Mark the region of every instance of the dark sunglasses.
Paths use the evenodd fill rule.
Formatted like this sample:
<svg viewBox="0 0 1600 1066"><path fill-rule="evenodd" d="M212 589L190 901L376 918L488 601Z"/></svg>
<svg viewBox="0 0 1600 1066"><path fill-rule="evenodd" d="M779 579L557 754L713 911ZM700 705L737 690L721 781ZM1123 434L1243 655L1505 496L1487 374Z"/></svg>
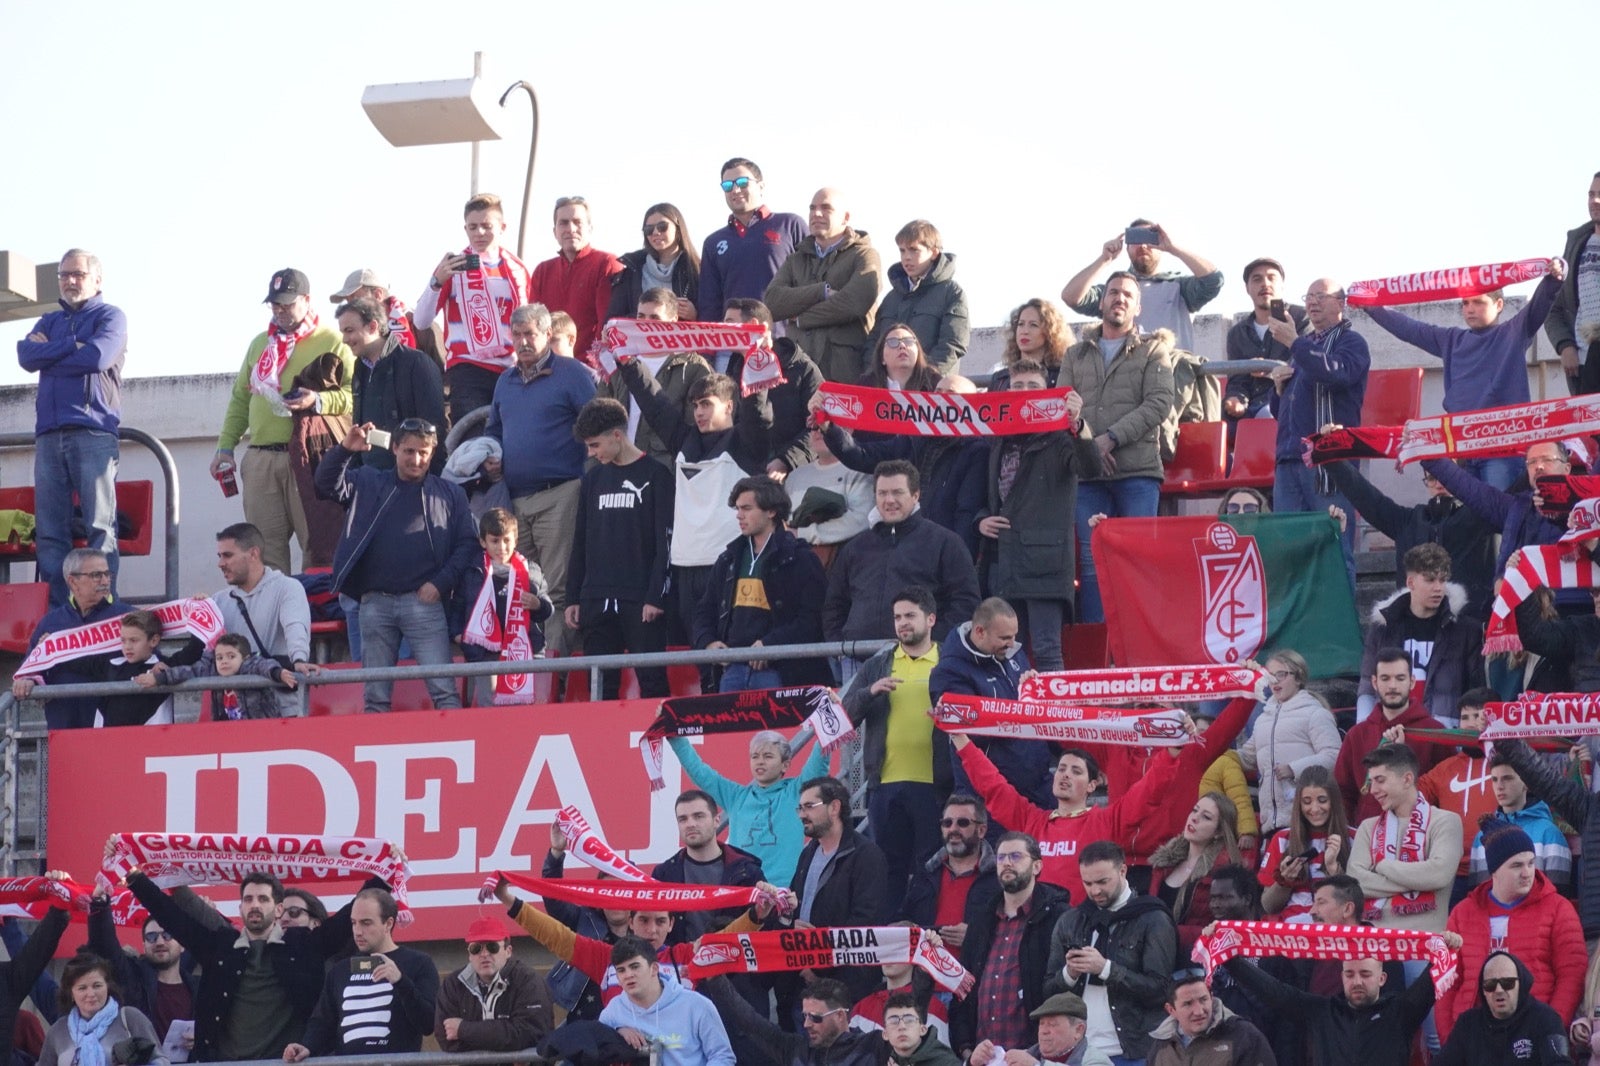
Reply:
<svg viewBox="0 0 1600 1066"><path fill-rule="evenodd" d="M813 1024L821 1024L832 1014L844 1012L845 1008L836 1008L821 1014L810 1012L803 1012L803 1018Z"/></svg>
<svg viewBox="0 0 1600 1066"><path fill-rule="evenodd" d="M410 417L399 423L397 430L401 432L418 433L437 436L437 429L432 423L418 417Z"/></svg>
<svg viewBox="0 0 1600 1066"><path fill-rule="evenodd" d="M969 828L975 824L975 820L965 817L958 817L954 818L948 817L941 820L941 826L946 829L957 827L964 829Z"/></svg>
<svg viewBox="0 0 1600 1066"><path fill-rule="evenodd" d="M724 192L732 191L735 187L742 189L748 187L751 183L752 179L748 176L741 176L735 179L720 181L721 187Z"/></svg>
<svg viewBox="0 0 1600 1066"><path fill-rule="evenodd" d="M308 908L301 906L285 906L283 909L283 915L293 920L297 920L311 913Z"/></svg>
<svg viewBox="0 0 1600 1066"><path fill-rule="evenodd" d="M644 235L660 234L665 235L673 225L668 221L661 221L654 223L647 223L642 226L642 231Z"/></svg>
<svg viewBox="0 0 1600 1066"><path fill-rule="evenodd" d="M487 942L474 942L469 944L467 949L469 954L475 956L487 952L491 954L496 954L502 949L502 941L489 941Z"/></svg>
<svg viewBox="0 0 1600 1066"><path fill-rule="evenodd" d="M1260 513L1260 504L1252 502L1240 504L1231 502L1226 505L1226 513L1233 514L1245 513L1248 514Z"/></svg>
<svg viewBox="0 0 1600 1066"><path fill-rule="evenodd" d="M172 941L176 939L173 934L164 930L159 931L148 931L143 934L144 942L149 945L153 945L161 941Z"/></svg>
<svg viewBox="0 0 1600 1066"><path fill-rule="evenodd" d="M1519 977L1486 978L1482 982L1482 989L1485 994L1490 993L1497 990L1509 992L1517 987L1519 983Z"/></svg>

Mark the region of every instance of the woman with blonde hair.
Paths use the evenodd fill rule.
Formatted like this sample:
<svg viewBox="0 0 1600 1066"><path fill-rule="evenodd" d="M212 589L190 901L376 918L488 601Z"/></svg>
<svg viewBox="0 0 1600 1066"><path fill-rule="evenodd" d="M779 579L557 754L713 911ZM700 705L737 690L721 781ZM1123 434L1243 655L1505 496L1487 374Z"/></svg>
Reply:
<svg viewBox="0 0 1600 1066"><path fill-rule="evenodd" d="M1012 311L1005 328L1005 347L1003 353L1003 365L992 374L989 388L992 393L1009 388L1010 367L1019 360L1029 359L1046 367L1048 387L1055 387L1061 365L1067 350L1074 342L1074 336L1061 311L1053 302L1040 298L1032 298Z"/></svg>
<svg viewBox="0 0 1600 1066"><path fill-rule="evenodd" d="M1180 834L1157 848L1149 860L1152 870L1150 891L1169 907L1178 926L1180 957L1185 957L1202 928L1213 920L1210 908L1211 870L1223 865L1244 865L1236 833L1237 809L1228 797L1218 792L1207 792L1197 800Z"/></svg>

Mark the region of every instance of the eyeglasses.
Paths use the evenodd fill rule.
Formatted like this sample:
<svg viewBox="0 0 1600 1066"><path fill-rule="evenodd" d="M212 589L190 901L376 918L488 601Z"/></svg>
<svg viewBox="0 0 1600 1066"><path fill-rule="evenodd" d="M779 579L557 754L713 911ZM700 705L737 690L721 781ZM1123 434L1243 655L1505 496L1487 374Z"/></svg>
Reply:
<svg viewBox="0 0 1600 1066"><path fill-rule="evenodd" d="M735 179L720 181L721 189L725 192L730 192L735 188L744 189L751 185L752 179L748 176L741 176Z"/></svg>
<svg viewBox="0 0 1600 1066"><path fill-rule="evenodd" d="M642 226L642 231L645 236L656 234L664 235L668 233L673 224L667 220L654 223L647 223Z"/></svg>
<svg viewBox="0 0 1600 1066"><path fill-rule="evenodd" d="M1287 680L1294 676L1293 672L1288 670L1270 671L1270 676L1279 681Z"/></svg>
<svg viewBox="0 0 1600 1066"><path fill-rule="evenodd" d="M825 1019L833 1014L844 1012L846 1008L836 1008L821 1014L810 1012L803 1012L803 1018L813 1024L821 1024Z"/></svg>
<svg viewBox="0 0 1600 1066"><path fill-rule="evenodd" d="M89 572L73 572L70 576L77 578L93 581L110 581L111 575L109 569Z"/></svg>
<svg viewBox="0 0 1600 1066"><path fill-rule="evenodd" d="M799 803L796 808L797 813L803 813L804 811L824 806L826 801L816 800Z"/></svg>
<svg viewBox="0 0 1600 1066"><path fill-rule="evenodd" d="M1022 851L1009 851L995 854L996 864L1019 865L1033 861L1033 857L1027 850Z"/></svg>
<svg viewBox="0 0 1600 1066"><path fill-rule="evenodd" d="M1343 293L1339 292L1331 293L1307 293L1302 298L1303 303L1309 304L1315 301L1331 300L1338 301L1343 299Z"/></svg>
<svg viewBox="0 0 1600 1066"><path fill-rule="evenodd" d="M89 272L81 271L58 271L57 275L58 279L73 281L82 281L87 280L90 276Z"/></svg>
<svg viewBox="0 0 1600 1066"><path fill-rule="evenodd" d="M475 956L486 952L490 954L496 954L502 949L503 943L500 941L490 941L486 942L475 942L469 943L467 948L469 955Z"/></svg>
<svg viewBox="0 0 1600 1066"><path fill-rule="evenodd" d="M1172 971L1171 979L1176 982L1186 982L1195 979L1204 979L1207 975L1203 968L1196 966L1188 966Z"/></svg>
<svg viewBox="0 0 1600 1066"><path fill-rule="evenodd" d="M903 349L910 348L914 349L920 347L916 338L907 338L891 337L886 340L884 345L886 349Z"/></svg>
<svg viewBox="0 0 1600 1066"><path fill-rule="evenodd" d="M915 1027L922 1024L921 1019L914 1013L907 1014L885 1015L884 1022L885 1028L892 1027Z"/></svg>
<svg viewBox="0 0 1600 1066"><path fill-rule="evenodd" d="M413 417L403 420L397 427L397 431L437 436L437 430L432 423L420 418Z"/></svg>
<svg viewBox="0 0 1600 1066"><path fill-rule="evenodd" d="M1489 978L1483 979L1481 987L1483 992L1487 994L1497 990L1509 992L1517 987L1519 983L1519 977L1513 977Z"/></svg>
<svg viewBox="0 0 1600 1066"><path fill-rule="evenodd" d="M143 934L143 940L148 945L154 945L162 941L175 941L173 933L163 930L156 931L148 931Z"/></svg>
<svg viewBox="0 0 1600 1066"><path fill-rule="evenodd" d="M1260 509L1260 505L1254 502L1246 503L1237 503L1229 502L1226 506L1226 513L1231 514L1250 514L1259 513Z"/></svg>
<svg viewBox="0 0 1600 1066"><path fill-rule="evenodd" d="M301 906L285 906L282 910L283 915L293 920L297 920L310 914L309 908Z"/></svg>
<svg viewBox="0 0 1600 1066"><path fill-rule="evenodd" d="M977 824L974 819L963 817L948 817L941 820L941 826L946 829L957 827L965 829Z"/></svg>

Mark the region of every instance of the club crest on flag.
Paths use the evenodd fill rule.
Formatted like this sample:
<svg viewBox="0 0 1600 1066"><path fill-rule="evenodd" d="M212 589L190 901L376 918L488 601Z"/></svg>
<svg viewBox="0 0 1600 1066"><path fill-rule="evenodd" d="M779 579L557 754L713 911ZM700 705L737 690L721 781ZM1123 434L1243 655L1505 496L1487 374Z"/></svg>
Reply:
<svg viewBox="0 0 1600 1066"><path fill-rule="evenodd" d="M1230 665L1256 655L1264 641L1267 621L1267 598L1263 563L1254 537L1241 535L1225 523L1213 523L1204 537L1194 541L1203 586L1203 611L1202 628L1207 652L1217 664Z"/></svg>

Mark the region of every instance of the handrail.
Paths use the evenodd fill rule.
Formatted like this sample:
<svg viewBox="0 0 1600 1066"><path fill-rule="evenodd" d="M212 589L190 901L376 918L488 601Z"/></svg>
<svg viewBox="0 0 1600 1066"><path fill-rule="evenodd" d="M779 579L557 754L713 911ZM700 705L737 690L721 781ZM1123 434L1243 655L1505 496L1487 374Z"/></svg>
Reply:
<svg viewBox="0 0 1600 1066"><path fill-rule="evenodd" d="M603 670L680 665L706 665L840 656L863 659L895 643L892 639L825 642L750 648L699 649L671 652L422 665L326 670L300 676L298 688L302 716L309 707L309 688L316 685L362 683L372 681L470 677L522 674L589 672L591 694L599 693ZM85 683L36 686L27 698L40 700L162 692L185 692L227 689L237 690L277 688L271 680L253 675L224 678L199 678L177 684L145 689L130 681Z"/></svg>
<svg viewBox="0 0 1600 1066"><path fill-rule="evenodd" d="M180 496L179 481L175 459L161 440L139 429L124 425L118 431L119 439L132 441L146 447L155 457L162 474L165 487L165 532L164 543L165 563L164 600L171 600L179 597L179 560ZM37 444L36 435L24 433L0 433L0 448L31 447Z"/></svg>

